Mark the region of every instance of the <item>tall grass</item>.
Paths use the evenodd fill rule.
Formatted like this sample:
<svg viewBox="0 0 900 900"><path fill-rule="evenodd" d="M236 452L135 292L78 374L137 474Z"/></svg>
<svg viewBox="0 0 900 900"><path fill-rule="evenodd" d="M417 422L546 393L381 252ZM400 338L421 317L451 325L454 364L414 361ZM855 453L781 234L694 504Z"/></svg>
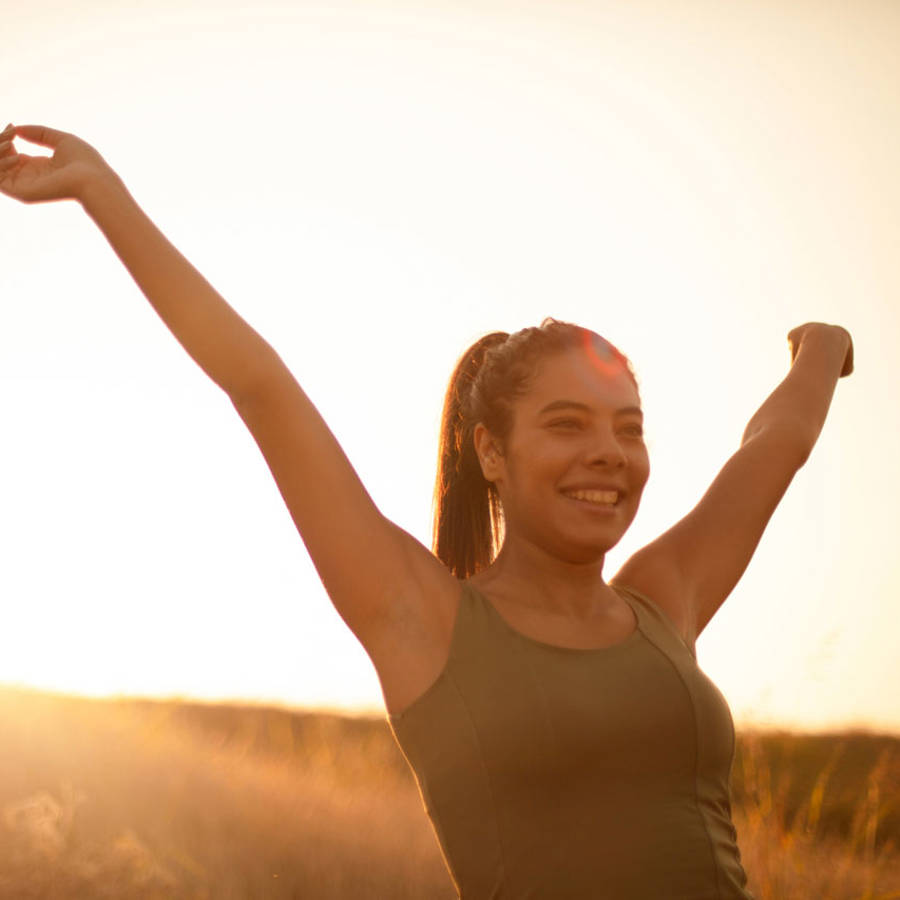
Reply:
<svg viewBox="0 0 900 900"><path fill-rule="evenodd" d="M734 780L735 818L742 854L757 900L815 898L819 900L888 900L900 898L900 740L863 734L805 737L789 734L746 734L740 740Z"/></svg>
<svg viewBox="0 0 900 900"><path fill-rule="evenodd" d="M410 774L383 721L245 707L130 701L92 701L11 690L0 691L0 899L243 900L270 898L451 898L455 896ZM772 734L748 734L740 740L735 770L735 817L743 856L757 900L883 900L900 897L900 740L857 734L818 738Z"/></svg>
<svg viewBox="0 0 900 900"><path fill-rule="evenodd" d="M440 898L453 896L435 841L423 816L417 790L399 764L384 766L383 753L391 747L376 723L343 721L338 717L295 716L281 711L192 707L170 704L108 703L7 692L0 701L0 899L61 898L135 900L244 900L248 898Z"/></svg>

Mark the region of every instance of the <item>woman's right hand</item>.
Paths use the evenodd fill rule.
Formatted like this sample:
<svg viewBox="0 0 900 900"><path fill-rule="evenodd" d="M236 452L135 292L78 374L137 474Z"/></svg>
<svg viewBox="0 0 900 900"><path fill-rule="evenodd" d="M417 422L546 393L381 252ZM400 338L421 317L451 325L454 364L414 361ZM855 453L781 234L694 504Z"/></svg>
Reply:
<svg viewBox="0 0 900 900"><path fill-rule="evenodd" d="M91 185L103 180L117 177L101 155L90 145L74 135L42 126L30 125L17 126L9 125L0 135L0 192L26 203L33 203L67 199L83 200L85 193ZM16 137L53 150L53 156L32 156L17 153L12 142Z"/></svg>
<svg viewBox="0 0 900 900"><path fill-rule="evenodd" d="M809 322L792 329L787 336L791 353L791 364L796 358L800 347L804 340L813 335L826 335L831 339L837 341L839 348L838 352L843 354L839 377L845 377L851 374L854 368L854 357L853 342L849 331L841 326L833 325L817 322Z"/></svg>

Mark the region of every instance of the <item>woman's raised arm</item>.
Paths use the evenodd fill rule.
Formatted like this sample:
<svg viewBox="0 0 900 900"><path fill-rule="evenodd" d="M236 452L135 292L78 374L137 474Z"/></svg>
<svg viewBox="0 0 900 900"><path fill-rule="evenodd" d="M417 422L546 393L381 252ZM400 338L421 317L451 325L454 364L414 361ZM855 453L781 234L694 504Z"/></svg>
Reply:
<svg viewBox="0 0 900 900"><path fill-rule="evenodd" d="M789 334L792 368L748 422L738 451L729 459L695 508L663 535L629 559L615 578L657 596L688 642L693 642L729 595L750 562L766 526L797 471L805 464L823 427L838 379L853 372L853 344L849 333L843 327L813 322L794 328Z"/></svg>
<svg viewBox="0 0 900 900"><path fill-rule="evenodd" d="M326 424L274 350L222 298L146 216L116 174L95 149L76 136L40 126L8 126L0 136L0 192L27 203L76 199L94 220L164 323L206 374L227 393L261 449L328 592L340 614L369 651L384 682L384 668L403 664L395 646L396 635L402 634L406 652L416 652L415 632L427 644L433 632L440 645L457 591L456 582L428 550L380 514ZM53 157L32 157L16 153L11 140L16 137L53 149Z"/></svg>

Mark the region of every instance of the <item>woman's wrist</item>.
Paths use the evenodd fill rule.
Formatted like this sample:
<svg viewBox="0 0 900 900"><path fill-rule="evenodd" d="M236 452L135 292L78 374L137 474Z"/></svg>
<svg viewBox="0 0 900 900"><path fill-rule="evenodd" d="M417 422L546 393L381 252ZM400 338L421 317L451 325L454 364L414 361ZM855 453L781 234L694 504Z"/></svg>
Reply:
<svg viewBox="0 0 900 900"><path fill-rule="evenodd" d="M88 214L94 219L101 209L122 196L130 196L123 182L113 170L110 168L105 171L101 170L86 177L76 194L76 198Z"/></svg>

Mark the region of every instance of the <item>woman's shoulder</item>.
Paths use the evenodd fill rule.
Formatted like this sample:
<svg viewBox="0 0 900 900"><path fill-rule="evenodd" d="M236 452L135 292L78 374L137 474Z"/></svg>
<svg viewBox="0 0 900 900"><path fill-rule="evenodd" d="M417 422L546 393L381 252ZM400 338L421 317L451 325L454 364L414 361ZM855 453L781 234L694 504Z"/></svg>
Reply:
<svg viewBox="0 0 900 900"><path fill-rule="evenodd" d="M673 568L653 560L652 555L640 550L627 561L610 581L610 585L627 591L651 610L663 614L667 623L693 652L696 638L690 600L679 581L678 574Z"/></svg>

